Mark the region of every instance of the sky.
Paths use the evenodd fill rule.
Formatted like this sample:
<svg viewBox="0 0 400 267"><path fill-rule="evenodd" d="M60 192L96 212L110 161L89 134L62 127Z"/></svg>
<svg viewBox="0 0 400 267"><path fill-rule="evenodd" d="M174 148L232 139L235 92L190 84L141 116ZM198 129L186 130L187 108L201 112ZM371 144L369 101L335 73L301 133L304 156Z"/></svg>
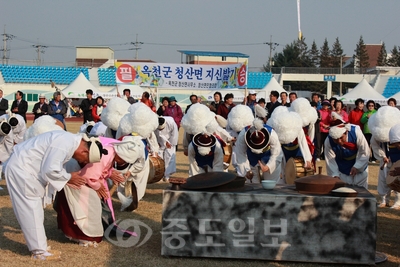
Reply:
<svg viewBox="0 0 400 267"><path fill-rule="evenodd" d="M239 52L249 55L249 67L263 67L269 59L270 47L266 44L272 36L272 42L279 44L272 53L281 52L285 45L297 40L298 34L297 0L150 0L145 1L131 0L0 0L0 32L15 36L7 44L10 59L21 61L38 59L35 45L47 46L41 56L45 66L54 63L74 63L76 54L75 46L108 46L115 50L115 59L135 59L135 51L130 43L137 40L142 43L138 52L138 59L149 59L162 63L181 63L181 55L178 50ZM377 44L384 41L388 54L395 45L400 46L400 25L398 21L400 6L400 0L300 0L300 18L301 30L309 49L314 40L320 49L326 37L331 48L337 36L347 57L352 55L362 34L365 44ZM0 47L3 50L3 41Z"/></svg>

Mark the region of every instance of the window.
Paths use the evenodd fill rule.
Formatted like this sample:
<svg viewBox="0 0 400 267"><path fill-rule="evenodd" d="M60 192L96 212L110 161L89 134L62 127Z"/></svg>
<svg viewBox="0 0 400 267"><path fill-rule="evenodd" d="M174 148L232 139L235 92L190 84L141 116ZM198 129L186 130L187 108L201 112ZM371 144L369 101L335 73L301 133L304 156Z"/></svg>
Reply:
<svg viewBox="0 0 400 267"><path fill-rule="evenodd" d="M226 56L222 56L222 61L226 61Z"/></svg>
<svg viewBox="0 0 400 267"><path fill-rule="evenodd" d="M40 95L36 94L33 94L30 93L26 94L26 101L31 102L37 102L38 100L38 96Z"/></svg>

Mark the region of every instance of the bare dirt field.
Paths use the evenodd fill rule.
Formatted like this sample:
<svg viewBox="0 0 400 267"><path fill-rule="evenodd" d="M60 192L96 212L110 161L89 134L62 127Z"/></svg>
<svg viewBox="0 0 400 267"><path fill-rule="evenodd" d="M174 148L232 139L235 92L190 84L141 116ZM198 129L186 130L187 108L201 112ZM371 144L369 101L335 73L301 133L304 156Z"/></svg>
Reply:
<svg viewBox="0 0 400 267"><path fill-rule="evenodd" d="M31 260L23 235L13 212L5 180L0 180L0 186L5 189L0 191L0 266L114 266L188 266L192 267L203 266L238 266L242 267L271 266L332 266L332 265L323 264L276 262L253 260L214 259L200 258L161 257L161 233L162 191L169 185L164 182L148 185L145 197L139 204L139 208L131 213L119 211L120 203L114 194L113 201L117 220L122 219L133 219L141 222L149 226L153 233L148 241L140 246L126 247L116 246L105 239L97 248L89 247L83 247L71 242L57 229L56 212L50 207L45 208L45 227L49 245L54 249L62 251L62 260L55 262L39 262ZM388 208L378 209L377 250L384 253L388 256L388 260L378 266L400 266L400 251L399 247L400 231L399 223L400 211L392 210ZM188 162L182 151L182 138L180 140L177 155L177 170L176 177L187 177L188 169ZM377 197L377 177L379 165L370 165L369 172L369 191ZM71 132L77 132L82 122L67 122L67 129ZM326 173L324 161L320 161L317 166L323 166L323 173ZM182 129L179 133L182 137ZM143 231L142 236L147 235ZM342 264L333 266L344 266Z"/></svg>

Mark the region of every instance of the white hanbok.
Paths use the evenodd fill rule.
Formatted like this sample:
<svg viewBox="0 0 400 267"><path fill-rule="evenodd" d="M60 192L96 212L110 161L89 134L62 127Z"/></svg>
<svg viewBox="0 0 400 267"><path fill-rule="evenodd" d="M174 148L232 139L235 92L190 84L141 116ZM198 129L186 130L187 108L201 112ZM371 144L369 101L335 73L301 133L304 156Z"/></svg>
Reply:
<svg viewBox="0 0 400 267"><path fill-rule="evenodd" d="M6 162L10 156L13 150L14 144L13 133L11 130L9 134L4 136L0 136L0 180L2 179L2 175L1 175L3 167L4 162Z"/></svg>
<svg viewBox="0 0 400 267"><path fill-rule="evenodd" d="M222 148L218 140L217 140L215 144L215 146L213 164L212 169L209 165L206 171L203 167L204 166L198 166L196 159L195 160L196 153L193 142L190 143L188 148L189 168L189 177L202 173L209 172L222 172L224 171L223 164L223 153Z"/></svg>
<svg viewBox="0 0 400 267"><path fill-rule="evenodd" d="M23 142L24 138L24 135L27 128L26 125L24 118L20 115L18 114L14 114L18 121L18 124L13 128L12 129L14 139L14 143L17 144ZM5 114L1 116L0 117L0 121L3 117L4 118L8 121L9 117L10 118L9 114Z"/></svg>
<svg viewBox="0 0 400 267"><path fill-rule="evenodd" d="M39 135L24 142L14 147L13 153L6 163L4 171L13 208L24 235L29 250L36 253L43 253L47 251L47 243L45 231L43 223L44 219L44 214L42 202L46 196L46 189L48 189L48 195L52 194L55 190L60 191L72 176L64 168L64 164L71 159L75 151L79 146L82 139L82 135L77 135L64 131L53 131Z"/></svg>
<svg viewBox="0 0 400 267"><path fill-rule="evenodd" d="M248 147L245 140L246 129L243 129L240 133L235 144L236 150L237 172L239 176L245 177L248 171L252 171L253 175L251 182L256 183L260 183L260 173L261 171L258 163L252 167L248 159L247 152ZM280 178L281 172L281 166L280 166L283 156L280 142L276 133L273 129L270 135L270 146L271 154L269 158L268 162L264 163L270 168L267 172L263 172L262 175L264 180L274 180L278 182ZM250 183L250 180L246 178L246 183Z"/></svg>
<svg viewBox="0 0 400 267"><path fill-rule="evenodd" d="M165 128L161 130L156 129L155 133L157 137L158 143L160 147L158 154L164 161L165 165L165 171L164 176L168 179L170 175L176 172L176 147L178 143L179 132L176 124L173 118L165 115ZM167 141L171 146L171 147L167 149L166 145Z"/></svg>
<svg viewBox="0 0 400 267"><path fill-rule="evenodd" d="M351 185L355 185L362 186L368 189L368 166L370 153L370 149L368 143L363 134L359 126L355 126L355 132L357 140L356 144L358 151L357 151L355 164L352 166L358 170L358 172L355 176L347 175L339 171L338 165L335 159L338 155L335 154L332 148L328 136L326 139L324 144L325 152L325 158L328 176L336 176L346 183Z"/></svg>

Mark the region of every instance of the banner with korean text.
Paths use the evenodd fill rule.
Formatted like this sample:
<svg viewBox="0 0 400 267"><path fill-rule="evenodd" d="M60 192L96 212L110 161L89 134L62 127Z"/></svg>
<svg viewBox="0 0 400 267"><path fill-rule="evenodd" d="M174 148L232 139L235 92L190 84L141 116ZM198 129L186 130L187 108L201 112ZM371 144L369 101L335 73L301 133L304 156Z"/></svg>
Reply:
<svg viewBox="0 0 400 267"><path fill-rule="evenodd" d="M247 63L242 63L226 65L205 65L183 64L155 63L115 62L116 72L116 84L131 84L138 85L142 87L153 87L179 89L222 89L245 88L247 83Z"/></svg>

